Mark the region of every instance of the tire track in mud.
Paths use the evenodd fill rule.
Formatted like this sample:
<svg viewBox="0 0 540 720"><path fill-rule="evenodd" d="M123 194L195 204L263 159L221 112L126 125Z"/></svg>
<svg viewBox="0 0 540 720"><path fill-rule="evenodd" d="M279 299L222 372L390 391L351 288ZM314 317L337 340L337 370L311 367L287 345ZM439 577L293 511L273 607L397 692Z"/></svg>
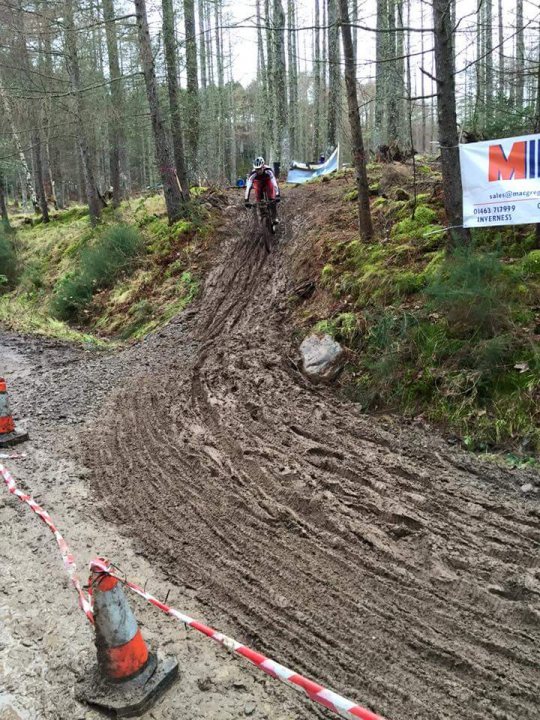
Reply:
<svg viewBox="0 0 540 720"><path fill-rule="evenodd" d="M193 589L216 626L394 720L409 718L534 718L537 703L540 651L540 570L538 566L540 515L538 504L515 491L513 474L449 449L442 441L417 428L387 427L322 388L313 387L296 371L287 318L288 269L301 235L301 226L317 208L305 207L302 192L290 193L281 248L269 256L250 237L249 225L239 220L239 230L226 241L219 260L206 283L192 330L198 346L191 365L159 355L136 384L132 382L109 400L100 428L103 442L88 455L94 467L95 489L107 517L125 524L126 532L138 538L142 549L175 580ZM298 717L324 716L310 704L298 701Z"/></svg>

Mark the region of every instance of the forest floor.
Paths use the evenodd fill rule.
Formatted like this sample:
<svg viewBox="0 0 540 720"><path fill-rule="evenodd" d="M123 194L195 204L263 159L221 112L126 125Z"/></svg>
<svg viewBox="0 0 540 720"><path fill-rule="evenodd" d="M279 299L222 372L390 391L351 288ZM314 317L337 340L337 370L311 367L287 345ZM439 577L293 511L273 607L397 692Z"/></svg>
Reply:
<svg viewBox="0 0 540 720"><path fill-rule="evenodd" d="M226 231L199 299L162 330L127 348L104 352L44 339L0 334L0 355L18 417L25 420L32 435L23 459L8 461L11 471L47 507L67 537L81 568L96 554L108 555L134 581L147 582L147 589L171 604L391 719L532 718L536 715L540 638L540 514L538 475L531 470L505 468L479 459L449 444L424 422L362 414L360 407L337 396L331 388L310 385L300 372L290 308L313 259L306 246L314 199L302 188L287 191L279 247L268 256L241 211L227 213ZM97 714L74 701L75 682L93 662L92 637L65 579L50 533L8 494L0 495L2 581L0 588L0 719L97 718ZM135 602L147 638L179 656L182 676L147 718L291 718L328 717L310 703L142 604Z"/></svg>

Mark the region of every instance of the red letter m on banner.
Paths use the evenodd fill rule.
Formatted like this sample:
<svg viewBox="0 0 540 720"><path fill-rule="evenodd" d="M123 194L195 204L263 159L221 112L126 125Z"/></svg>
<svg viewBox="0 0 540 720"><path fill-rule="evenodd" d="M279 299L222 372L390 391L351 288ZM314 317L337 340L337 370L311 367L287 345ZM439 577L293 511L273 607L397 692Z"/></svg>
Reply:
<svg viewBox="0 0 540 720"><path fill-rule="evenodd" d="M489 146L489 181L507 180L516 179L525 179L527 175L526 172L526 141L515 142L507 158L501 144Z"/></svg>

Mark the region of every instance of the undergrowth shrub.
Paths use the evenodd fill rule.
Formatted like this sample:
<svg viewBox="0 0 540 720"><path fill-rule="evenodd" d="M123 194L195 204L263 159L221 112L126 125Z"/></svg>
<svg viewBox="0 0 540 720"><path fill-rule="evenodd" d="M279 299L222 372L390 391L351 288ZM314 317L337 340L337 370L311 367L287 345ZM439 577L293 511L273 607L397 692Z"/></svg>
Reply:
<svg viewBox="0 0 540 720"><path fill-rule="evenodd" d="M67 274L58 281L55 288L52 309L55 316L63 320L72 320L78 318L91 300L94 292L112 286L119 277L132 271L143 248L143 241L136 229L125 225L118 225L110 228L90 246L85 247L80 253L79 268L74 272Z"/></svg>
<svg viewBox="0 0 540 720"><path fill-rule="evenodd" d="M14 233L0 221L0 291L10 289L16 281L17 277L17 259L12 239Z"/></svg>
<svg viewBox="0 0 540 720"><path fill-rule="evenodd" d="M510 325L512 301L516 298L517 284L514 278L495 253L481 253L467 247L460 247L449 256L425 291L430 301L431 310L443 313L446 317L450 326L456 334L466 336L471 334L489 338Z"/></svg>

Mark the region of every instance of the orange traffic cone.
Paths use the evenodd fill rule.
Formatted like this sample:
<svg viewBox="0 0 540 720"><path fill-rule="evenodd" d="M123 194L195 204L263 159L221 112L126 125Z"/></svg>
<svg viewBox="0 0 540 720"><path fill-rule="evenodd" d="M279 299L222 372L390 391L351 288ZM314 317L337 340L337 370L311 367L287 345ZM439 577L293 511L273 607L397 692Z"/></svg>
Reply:
<svg viewBox="0 0 540 720"><path fill-rule="evenodd" d="M10 410L6 382L4 378L0 378L0 447L3 447L16 444L28 439L28 433L16 430L13 418Z"/></svg>
<svg viewBox="0 0 540 720"><path fill-rule="evenodd" d="M137 715L152 705L160 691L173 681L178 672L178 664L175 658L170 657L162 658L150 653L120 584L117 579L107 574L93 571L92 578L98 668L93 677L85 681L78 695L87 702L100 707L119 718Z"/></svg>

